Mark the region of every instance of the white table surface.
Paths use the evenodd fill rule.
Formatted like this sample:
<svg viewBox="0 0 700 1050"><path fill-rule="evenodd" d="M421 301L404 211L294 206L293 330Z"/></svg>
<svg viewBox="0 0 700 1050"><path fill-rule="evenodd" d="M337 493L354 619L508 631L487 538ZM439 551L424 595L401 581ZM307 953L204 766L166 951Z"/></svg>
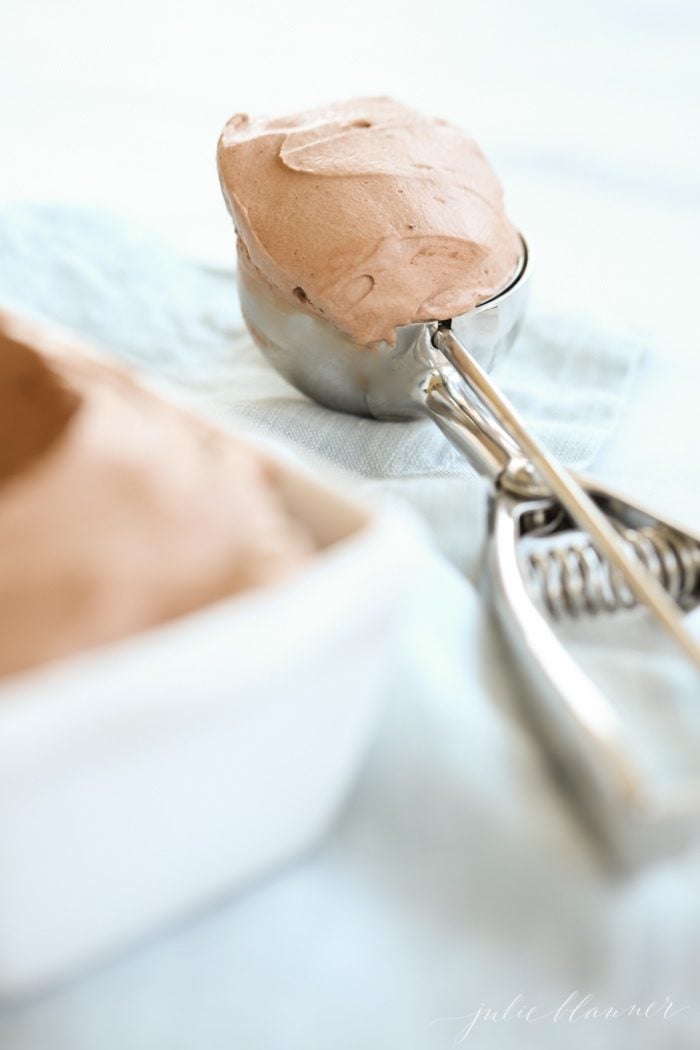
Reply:
<svg viewBox="0 0 700 1050"><path fill-rule="evenodd" d="M212 154L219 128L233 110L288 109L354 93L389 93L464 123L480 138L506 183L511 212L530 237L537 264L537 298L612 323L647 331L652 346L618 431L595 465L595 472L686 521L700 522L698 276L700 272L699 7L690 0L558 3L554 0L380 5L363 0L341 8L305 0L297 4L139 1L62 5L5 0L0 48L0 198L93 203L142 222L200 260L230 259L231 238L216 184ZM238 1048L434 1048L455 1045L461 1024L439 1018L467 1015L482 1003L503 1010L516 995L546 1011L578 989L608 1007L669 997L685 1011L671 1022L502 1023L480 1024L463 1042L481 1047L696 1047L700 1037L700 910L697 855L670 862L627 881L613 876L587 844L541 770L537 749L489 699L508 688L478 598L450 569L436 562L422 577L422 607L407 635L387 718L358 789L333 836L301 864L70 988L0 1014L2 1050ZM535 803L540 809L536 833L525 811Z"/></svg>

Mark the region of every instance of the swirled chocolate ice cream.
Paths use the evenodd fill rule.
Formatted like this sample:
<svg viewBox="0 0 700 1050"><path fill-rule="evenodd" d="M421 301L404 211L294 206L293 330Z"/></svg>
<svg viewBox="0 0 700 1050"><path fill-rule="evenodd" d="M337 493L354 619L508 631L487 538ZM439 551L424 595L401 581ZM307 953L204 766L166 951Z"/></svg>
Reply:
<svg viewBox="0 0 700 1050"><path fill-rule="evenodd" d="M218 165L222 189L237 230L240 265L264 280L291 305L321 316L361 346L394 339L394 328L408 323L446 318L465 313L503 288L514 273L522 250L517 231L506 216L500 183L475 141L454 125L426 117L388 98L361 98L285 117L252 119L240 113L227 122L219 142Z"/></svg>
<svg viewBox="0 0 700 1050"><path fill-rule="evenodd" d="M153 394L124 370L43 329L0 312L0 675L131 634L240 591L278 580L296 569L312 551L312 538L287 509L273 463L243 443Z"/></svg>

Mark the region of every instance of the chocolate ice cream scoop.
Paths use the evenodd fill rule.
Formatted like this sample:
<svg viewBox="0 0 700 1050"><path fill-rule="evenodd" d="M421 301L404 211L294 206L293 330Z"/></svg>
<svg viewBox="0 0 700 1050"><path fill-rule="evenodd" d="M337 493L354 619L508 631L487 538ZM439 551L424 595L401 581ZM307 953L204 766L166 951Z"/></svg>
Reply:
<svg viewBox="0 0 700 1050"><path fill-rule="evenodd" d="M396 327L465 313L502 289L515 272L523 251L518 233L505 214L500 183L475 141L460 129L387 98L361 98L276 119L235 115L226 125L219 141L218 164L222 190L239 235L239 264L256 278L265 281L284 301L325 319L360 345L394 341Z"/></svg>
<svg viewBox="0 0 700 1050"><path fill-rule="evenodd" d="M429 120L388 99L361 99L272 121L235 117L225 127L219 145L219 175L239 236L239 286L243 313L252 335L276 368L302 391L331 408L390 420L428 415L489 481L511 525L516 504L544 501L553 514L576 523L603 564L616 572L634 601L644 604L700 670L700 648L683 623L676 600L646 562L620 538L619 527L590 487L568 472L532 433L487 373L497 353L512 346L524 317L529 277L528 248L504 214L500 185L471 138L441 120ZM512 609L511 595L504 596L504 609Z"/></svg>
<svg viewBox="0 0 700 1050"><path fill-rule="evenodd" d="M27 322L2 313L0 325L0 675L139 631L237 592L279 580L297 568L312 551L312 539L290 514L278 489L274 465L245 444L151 393L127 372L72 343Z"/></svg>

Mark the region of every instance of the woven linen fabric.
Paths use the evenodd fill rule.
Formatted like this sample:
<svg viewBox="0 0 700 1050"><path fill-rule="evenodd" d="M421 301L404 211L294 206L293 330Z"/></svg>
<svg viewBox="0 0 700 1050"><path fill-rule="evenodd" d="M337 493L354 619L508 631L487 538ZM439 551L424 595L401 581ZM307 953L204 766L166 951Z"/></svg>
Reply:
<svg viewBox="0 0 700 1050"><path fill-rule="evenodd" d="M468 575L473 572L483 536L486 485L431 421L384 422L337 413L312 402L276 374L246 332L238 306L234 272L213 271L181 260L138 230L100 212L54 206L9 206L0 211L0 302L73 329L104 349L178 387L195 405L359 475L364 487L407 500L427 522L437 547ZM627 335L599 331L580 319L534 311L514 349L496 366L495 377L529 424L562 461L572 467L586 468L614 426L640 355L640 342Z"/></svg>

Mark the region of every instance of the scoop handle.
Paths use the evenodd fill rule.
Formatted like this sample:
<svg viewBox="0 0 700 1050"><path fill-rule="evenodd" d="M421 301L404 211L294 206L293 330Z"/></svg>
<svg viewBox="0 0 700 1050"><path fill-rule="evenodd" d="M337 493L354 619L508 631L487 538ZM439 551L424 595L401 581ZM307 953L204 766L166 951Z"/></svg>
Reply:
<svg viewBox="0 0 700 1050"><path fill-rule="evenodd" d="M505 430L523 460L532 465L538 476L582 530L587 533L601 557L619 572L637 601L649 610L695 666L700 671L700 647L685 626L679 608L660 583L625 545L611 522L568 471L558 463L530 432L515 409L447 325L439 325L433 334L433 344L447 359L475 397L493 417L494 425Z"/></svg>
<svg viewBox="0 0 700 1050"><path fill-rule="evenodd" d="M450 376L450 366L446 364L430 371L421 383L418 399L424 410L437 424L451 443L461 451L479 474L494 484L519 454L518 449L509 436L483 409L472 395L469 388L455 376Z"/></svg>

